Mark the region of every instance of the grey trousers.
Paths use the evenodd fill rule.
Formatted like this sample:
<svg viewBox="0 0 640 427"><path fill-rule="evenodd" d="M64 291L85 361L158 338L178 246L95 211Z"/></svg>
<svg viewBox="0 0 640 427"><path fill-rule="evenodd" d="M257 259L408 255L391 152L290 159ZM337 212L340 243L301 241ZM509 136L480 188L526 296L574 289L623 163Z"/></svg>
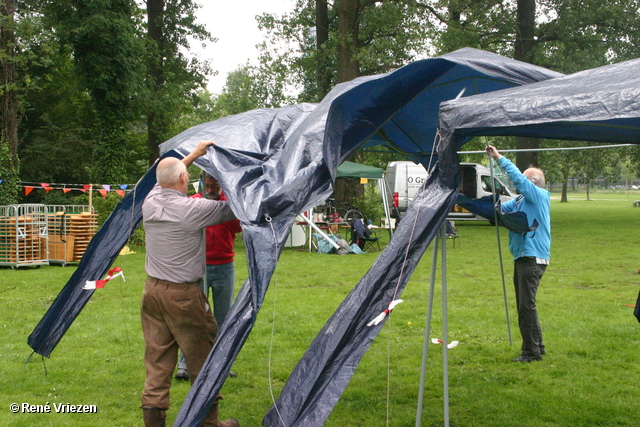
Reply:
<svg viewBox="0 0 640 427"><path fill-rule="evenodd" d="M515 260L514 265L514 284L516 296L519 328L522 336L522 355L535 357L539 356L545 352L539 320L536 305L536 295L540 281L546 269L546 265L537 263L535 257L522 257Z"/></svg>

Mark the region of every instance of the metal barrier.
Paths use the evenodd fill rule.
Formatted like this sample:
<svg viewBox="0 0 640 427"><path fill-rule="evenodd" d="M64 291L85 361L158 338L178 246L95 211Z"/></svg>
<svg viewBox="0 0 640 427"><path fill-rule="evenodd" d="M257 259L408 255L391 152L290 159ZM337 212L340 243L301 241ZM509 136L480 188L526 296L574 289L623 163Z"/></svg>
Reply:
<svg viewBox="0 0 640 427"><path fill-rule="evenodd" d="M0 266L9 266L16 268L23 266L31 266L48 265L48 222L46 206L42 204L23 204L17 205L0 206Z"/></svg>

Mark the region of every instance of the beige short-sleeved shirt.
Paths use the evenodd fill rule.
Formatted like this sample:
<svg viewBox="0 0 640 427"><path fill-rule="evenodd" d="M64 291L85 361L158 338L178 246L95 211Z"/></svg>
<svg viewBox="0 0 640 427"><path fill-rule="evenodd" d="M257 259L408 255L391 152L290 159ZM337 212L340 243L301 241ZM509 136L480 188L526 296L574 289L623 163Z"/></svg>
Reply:
<svg viewBox="0 0 640 427"><path fill-rule="evenodd" d="M163 189L157 184L147 196L143 204L142 210L146 239L146 261L145 265L147 274L158 279L179 283L195 282L201 279L204 272L205 258L204 234L201 230L208 226L236 219L227 202L211 200L203 198L190 198L178 190L169 188Z"/></svg>

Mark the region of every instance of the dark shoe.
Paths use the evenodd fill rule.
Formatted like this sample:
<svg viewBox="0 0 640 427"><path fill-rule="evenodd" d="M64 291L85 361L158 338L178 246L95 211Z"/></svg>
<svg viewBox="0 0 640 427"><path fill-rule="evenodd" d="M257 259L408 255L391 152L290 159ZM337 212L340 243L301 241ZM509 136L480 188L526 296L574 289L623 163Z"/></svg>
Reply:
<svg viewBox="0 0 640 427"><path fill-rule="evenodd" d="M237 419L233 418L228 419L224 421L220 421L218 418L218 402L218 398L212 405L208 413L206 414L202 424L203 427L241 427Z"/></svg>
<svg viewBox="0 0 640 427"><path fill-rule="evenodd" d="M148 407L142 406L143 414L143 418L145 427L164 427L166 426L165 422L166 414L165 410L154 407Z"/></svg>
<svg viewBox="0 0 640 427"><path fill-rule="evenodd" d="M523 362L540 361L542 360L542 356L530 356L522 355L518 357L514 359L513 358L513 362Z"/></svg>
<svg viewBox="0 0 640 427"><path fill-rule="evenodd" d="M237 376L237 373L236 373L232 371L230 371L229 376L229 377L234 378L238 377Z"/></svg>
<svg viewBox="0 0 640 427"><path fill-rule="evenodd" d="M175 377L177 380L181 380L188 381L189 379L189 375L188 370L184 369L178 369L176 373Z"/></svg>

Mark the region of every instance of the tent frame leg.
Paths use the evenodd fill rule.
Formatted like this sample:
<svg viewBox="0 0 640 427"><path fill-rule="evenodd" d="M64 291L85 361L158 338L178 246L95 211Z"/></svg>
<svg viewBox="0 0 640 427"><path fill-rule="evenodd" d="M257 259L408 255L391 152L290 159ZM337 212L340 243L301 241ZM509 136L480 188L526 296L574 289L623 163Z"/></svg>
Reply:
<svg viewBox="0 0 640 427"><path fill-rule="evenodd" d="M438 246L439 240L441 241L442 275L442 305L443 327L443 377L444 389L443 393L444 399L444 426L449 427L449 394L448 371L448 349L447 294L446 245L446 223L443 223L440 232L440 239L434 239L434 243L431 270L430 279L430 283L423 349L419 396L417 409L415 426L420 427L421 423L424 397L424 391L428 354L429 338L430 334L434 295L435 279L438 255Z"/></svg>

